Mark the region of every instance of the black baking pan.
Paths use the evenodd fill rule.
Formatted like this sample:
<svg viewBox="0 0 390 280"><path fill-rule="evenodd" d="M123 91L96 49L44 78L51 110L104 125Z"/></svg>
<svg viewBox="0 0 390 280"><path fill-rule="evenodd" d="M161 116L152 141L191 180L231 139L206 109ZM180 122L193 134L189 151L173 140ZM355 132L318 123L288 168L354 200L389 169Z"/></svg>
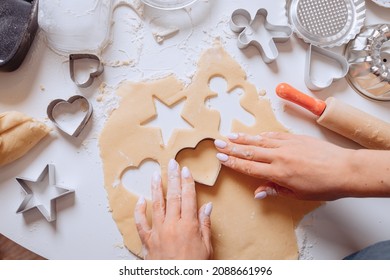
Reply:
<svg viewBox="0 0 390 280"><path fill-rule="evenodd" d="M38 0L0 0L0 71L9 72L16 70L22 63L33 41L38 28Z"/></svg>

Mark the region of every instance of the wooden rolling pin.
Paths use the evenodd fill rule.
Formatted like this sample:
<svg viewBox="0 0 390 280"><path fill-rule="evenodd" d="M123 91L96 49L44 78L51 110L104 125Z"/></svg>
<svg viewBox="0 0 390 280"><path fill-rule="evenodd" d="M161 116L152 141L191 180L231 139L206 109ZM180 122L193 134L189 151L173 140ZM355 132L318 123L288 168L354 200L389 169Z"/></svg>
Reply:
<svg viewBox="0 0 390 280"><path fill-rule="evenodd" d="M356 142L364 147L371 149L375 149L390 150L390 123L387 123L360 110L342 102L332 97L328 98L325 102L309 96L299 91L286 83L277 85L276 92L278 96L301 106L318 116L317 123L339 134Z"/></svg>

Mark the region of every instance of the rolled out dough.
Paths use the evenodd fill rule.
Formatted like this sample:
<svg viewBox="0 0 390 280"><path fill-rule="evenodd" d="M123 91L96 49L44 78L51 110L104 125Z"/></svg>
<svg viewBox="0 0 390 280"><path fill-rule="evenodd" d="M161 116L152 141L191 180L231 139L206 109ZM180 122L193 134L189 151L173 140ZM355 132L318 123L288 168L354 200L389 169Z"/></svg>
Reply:
<svg viewBox="0 0 390 280"><path fill-rule="evenodd" d="M0 167L9 163L23 156L31 149L44 137L50 132L49 128L45 125L20 112L12 111L0 114Z"/></svg>
<svg viewBox="0 0 390 280"><path fill-rule="evenodd" d="M276 119L268 100L260 98L255 87L246 80L246 74L237 62L217 43L203 53L198 64L198 70L193 79L191 84L186 87L174 75L164 79L138 83L128 82L121 85L117 93L121 98L120 106L113 112L107 121L100 137L100 150L103 163L105 188L107 192L113 218L123 236L126 247L133 253L140 256L141 244L134 222L133 213L138 197L126 189L121 182L122 173L129 167L139 167L146 158L156 161L161 165L163 178L166 182L167 164L170 158L177 158L180 163L188 166L193 170L195 180L209 185L196 184L199 205L212 200L214 206L212 216L212 234L215 259L297 259L298 253L295 232L296 225L303 215L317 207L319 203L310 203L277 198L270 198L261 202L253 200L253 192L260 183L258 180L222 167L215 160L215 149L209 139L224 138L219 132L220 116L219 112L208 108L205 104L206 99L219 96L210 90L209 83L213 77L223 77L228 83L228 93L239 87L244 93L240 100L241 106L256 118L256 123L249 128L237 120L232 123L232 131L256 134L265 131L287 131ZM156 116L156 111L153 100L155 97L166 105L171 106L185 98L185 103L181 116L192 125L192 129L174 131L166 147L159 128L145 127L141 125ZM150 178L145 178L145 188L150 189ZM151 209L150 201L147 208Z"/></svg>

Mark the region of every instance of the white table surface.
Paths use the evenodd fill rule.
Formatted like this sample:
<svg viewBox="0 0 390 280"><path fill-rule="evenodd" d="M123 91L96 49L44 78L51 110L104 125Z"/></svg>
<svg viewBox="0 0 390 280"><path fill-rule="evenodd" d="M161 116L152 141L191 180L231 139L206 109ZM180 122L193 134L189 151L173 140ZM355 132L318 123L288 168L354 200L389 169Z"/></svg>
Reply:
<svg viewBox="0 0 390 280"><path fill-rule="evenodd" d="M304 91L322 99L333 96L390 122L390 102L374 102L355 93L344 79L336 82L330 88L312 94L305 86L304 77L305 53L308 45L294 36L287 43L278 44L279 58L271 64L265 64L256 49L251 47L242 52L236 45L236 34L231 32L228 23L231 13L238 8L248 8L253 14L258 8L265 7L269 13L269 21L276 24L287 23L283 8L286 1L220 0L200 0L189 9L165 12L146 7L143 20L139 18L135 12L126 6L122 6L114 11L110 35L112 43L100 54L106 64L104 73L88 89L80 89L70 80L67 57L59 55L48 48L43 31L39 32L23 65L17 71L10 73L0 73L0 111L17 110L37 118L53 128L53 132L23 158L0 169L0 232L25 247L49 259L131 259L135 257L124 248L122 238L109 212L107 196L103 186L103 175L98 146L98 136L110 111L115 105L115 87L123 80L140 81L146 79L162 77L172 72L187 83L196 69L196 63L202 51L210 47L215 38L219 37L230 54L246 69L250 81L260 89L265 89L279 120L294 133L302 133L322 138L345 147L358 148L356 144L317 125L314 116L295 106L278 99L273 92L278 83L287 82ZM302 259L339 259L354 251L378 241L390 239L390 201L386 199L342 199L325 205L305 217L297 230ZM48 162L55 165L57 182L61 185L75 189L75 195L63 198L57 202L57 220L49 224L40 213L34 210L22 215L15 212L23 198L22 190L14 178L21 176L35 178ZM50 101L57 98L65 99L78 93L89 99L94 108L93 118L79 138L75 139L60 133L46 117L46 108ZM390 22L390 9L382 8L367 0L367 24ZM159 45L152 36L153 25L176 26L175 22L179 22L180 32ZM103 82L107 84L104 101L99 101L99 87ZM141 174L140 182L148 184L150 179ZM109 66L118 63L127 65L126 61L134 61L133 65Z"/></svg>

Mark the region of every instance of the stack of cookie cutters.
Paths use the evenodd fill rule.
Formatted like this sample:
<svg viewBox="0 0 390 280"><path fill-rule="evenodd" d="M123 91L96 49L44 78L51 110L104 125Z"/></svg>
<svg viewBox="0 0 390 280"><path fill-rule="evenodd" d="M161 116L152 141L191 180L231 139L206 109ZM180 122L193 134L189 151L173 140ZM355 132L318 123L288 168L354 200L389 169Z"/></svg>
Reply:
<svg viewBox="0 0 390 280"><path fill-rule="evenodd" d="M267 21L268 13L266 9L262 8L257 11L253 21L251 15L246 9L237 9L232 14L230 22L230 27L233 32L239 33L237 44L240 49L244 49L251 45L252 45L258 48L265 63L271 63L278 57L279 53L275 43L283 43L290 39L292 32L291 26L285 25L274 25ZM267 41L261 39L258 28L265 30L267 34ZM258 24L262 19L264 22L264 26L258 26Z"/></svg>
<svg viewBox="0 0 390 280"><path fill-rule="evenodd" d="M56 207L56 203L57 199L61 198L67 195L74 193L74 189L68 189L57 185L55 178L55 166L52 164L47 164L39 176L36 180L22 177L16 178L17 181L20 185L25 195L25 197L16 212L18 214L24 213L33 209L36 207L45 218L48 222L52 222L56 220L57 212ZM54 197L50 199L50 208L48 211L43 204L37 203L31 203L33 199L34 195L31 189L26 182L35 183L42 182L46 176L49 176L49 187L54 187L58 194Z"/></svg>

